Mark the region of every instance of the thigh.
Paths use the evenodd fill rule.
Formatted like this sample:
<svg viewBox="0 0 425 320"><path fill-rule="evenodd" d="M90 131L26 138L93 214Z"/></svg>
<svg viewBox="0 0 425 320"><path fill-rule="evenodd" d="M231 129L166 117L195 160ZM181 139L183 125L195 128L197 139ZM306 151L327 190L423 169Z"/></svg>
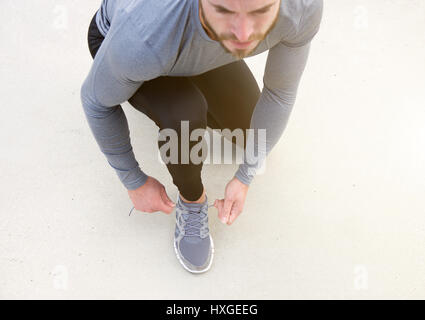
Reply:
<svg viewBox="0 0 425 320"><path fill-rule="evenodd" d="M92 18L88 29L87 37L89 50L94 60L96 54L102 43L104 39L103 35L102 35L98 29L96 22L96 18L97 10L96 12Z"/></svg>
<svg viewBox="0 0 425 320"><path fill-rule="evenodd" d="M250 123L253 112L261 93L257 83L249 68L243 60L226 65L197 76L190 78L203 94L208 103L208 114L219 128L223 129L227 128L231 130L240 128L244 131L250 127Z"/></svg>
<svg viewBox="0 0 425 320"><path fill-rule="evenodd" d="M174 77L162 76L143 83L141 87L136 92L128 101L132 106L146 115L155 122L160 129L167 128L174 128L176 123L185 120L189 121L195 125L202 126L206 126L207 112L207 103L200 90L186 77Z"/></svg>

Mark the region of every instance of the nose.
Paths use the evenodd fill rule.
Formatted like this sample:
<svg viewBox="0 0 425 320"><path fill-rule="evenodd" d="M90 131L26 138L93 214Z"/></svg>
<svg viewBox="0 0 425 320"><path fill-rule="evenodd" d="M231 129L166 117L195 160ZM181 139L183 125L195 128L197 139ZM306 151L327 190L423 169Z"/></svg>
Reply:
<svg viewBox="0 0 425 320"><path fill-rule="evenodd" d="M233 28L233 33L236 37L239 42L247 42L253 33L253 26L251 22L250 22L248 18L241 15L241 16L235 18Z"/></svg>

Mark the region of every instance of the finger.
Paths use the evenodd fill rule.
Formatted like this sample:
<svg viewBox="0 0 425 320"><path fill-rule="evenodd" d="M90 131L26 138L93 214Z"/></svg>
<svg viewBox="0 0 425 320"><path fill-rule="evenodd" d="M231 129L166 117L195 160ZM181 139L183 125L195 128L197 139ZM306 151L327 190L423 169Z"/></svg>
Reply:
<svg viewBox="0 0 425 320"><path fill-rule="evenodd" d="M226 222L224 215L224 211L223 208L224 204L224 200L222 199L218 200L216 200L217 202L218 216L219 220L223 223L227 223Z"/></svg>
<svg viewBox="0 0 425 320"><path fill-rule="evenodd" d="M174 207L175 205L173 201L171 201L171 200L168 196L164 187L162 187L160 192L162 200L165 204L171 207Z"/></svg>
<svg viewBox="0 0 425 320"><path fill-rule="evenodd" d="M159 210L157 211L161 211L167 214L171 214L173 210L173 207L168 205L164 203L161 204L163 205L161 205Z"/></svg>
<svg viewBox="0 0 425 320"><path fill-rule="evenodd" d="M222 199L218 199L220 200L217 200L218 218L224 223L223 212L223 208L224 200Z"/></svg>
<svg viewBox="0 0 425 320"><path fill-rule="evenodd" d="M224 200L223 211L223 216L225 220L225 222L227 222L229 218L231 209L232 209L233 203L234 201L227 199Z"/></svg>
<svg viewBox="0 0 425 320"><path fill-rule="evenodd" d="M166 191L165 190L164 188L164 193L166 197L168 204L173 207L175 206L175 204L169 197Z"/></svg>
<svg viewBox="0 0 425 320"><path fill-rule="evenodd" d="M219 200L215 199L213 206L217 208L218 208L217 203L217 201Z"/></svg>
<svg viewBox="0 0 425 320"><path fill-rule="evenodd" d="M241 213L241 209L240 211L237 207L235 209L235 206L234 206L231 211L230 217L228 221L228 225L231 225Z"/></svg>
<svg viewBox="0 0 425 320"><path fill-rule="evenodd" d="M162 199L162 197L159 202L159 207L157 211L161 211L167 214L169 214L173 211L174 207L170 205L166 202L165 203Z"/></svg>

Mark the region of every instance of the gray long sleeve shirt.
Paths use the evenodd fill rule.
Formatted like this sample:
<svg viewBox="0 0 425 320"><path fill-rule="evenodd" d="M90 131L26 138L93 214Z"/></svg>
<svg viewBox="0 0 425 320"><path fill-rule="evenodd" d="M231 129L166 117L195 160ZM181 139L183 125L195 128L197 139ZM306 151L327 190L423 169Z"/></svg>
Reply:
<svg viewBox="0 0 425 320"><path fill-rule="evenodd" d="M101 150L125 187L130 190L138 188L146 182L147 176L141 169L135 158L130 141L128 123L120 104L128 100L144 82L162 76L190 76L197 75L230 63L236 61L235 57L225 51L217 41L211 39L203 28L199 18L199 0L103 0L96 18L98 28L105 38L98 51L88 75L81 88L81 99L86 118L94 136ZM319 29L323 8L323 0L282 0L277 23L268 35L250 56L269 50L263 80L264 86L251 120L251 129L266 129L266 143L248 143L243 162L234 175L242 182L249 185L268 154L282 135L296 99L297 89L307 61L311 41ZM257 162L249 155L254 155L253 147L258 152L256 156Z"/></svg>

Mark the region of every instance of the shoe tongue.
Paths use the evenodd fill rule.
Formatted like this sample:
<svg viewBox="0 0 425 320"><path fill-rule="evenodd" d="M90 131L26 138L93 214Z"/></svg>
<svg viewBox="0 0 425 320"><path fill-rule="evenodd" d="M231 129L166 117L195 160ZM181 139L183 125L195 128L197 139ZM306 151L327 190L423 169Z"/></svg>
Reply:
<svg viewBox="0 0 425 320"><path fill-rule="evenodd" d="M189 221L193 221L191 226L188 228L191 228L193 233L193 228L201 228L202 225L201 225L200 221L196 218L195 217L199 216L201 212L201 208L208 202L207 195L203 203L189 203L185 202L180 198L179 200L180 204L183 208L184 209L190 209L191 213L186 215L185 215L184 219L189 222ZM190 242L197 242L200 240L193 237L189 237L187 240ZM196 221L194 224L194 219L196 219Z"/></svg>
<svg viewBox="0 0 425 320"><path fill-rule="evenodd" d="M184 202L184 201L180 199L180 202L183 207L195 211L195 210L200 212L201 211L201 207L206 204L208 200L207 201L207 196L205 196L205 201L202 203L190 203Z"/></svg>

